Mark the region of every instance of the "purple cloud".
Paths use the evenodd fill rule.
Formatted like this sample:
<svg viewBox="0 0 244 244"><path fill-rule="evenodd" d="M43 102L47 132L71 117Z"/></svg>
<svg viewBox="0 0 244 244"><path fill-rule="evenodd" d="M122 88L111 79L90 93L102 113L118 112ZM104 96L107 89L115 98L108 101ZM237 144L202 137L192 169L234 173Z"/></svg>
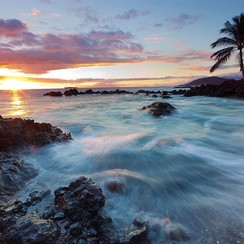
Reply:
<svg viewBox="0 0 244 244"><path fill-rule="evenodd" d="M0 45L0 66L6 68L17 69L27 73L44 73L51 70L88 66L109 65L114 65L120 63L137 62L141 60L137 56L143 52L143 46L132 41L133 37L131 33L120 31L93 31L88 33L74 34L60 34L58 35L47 33L43 35L36 35L33 33L29 32L25 24L17 20L13 21L4 21L3 19L0 25L0 29L4 30L4 36L7 37Z"/></svg>
<svg viewBox="0 0 244 244"><path fill-rule="evenodd" d="M182 14L176 17L172 17L165 20L167 25L169 29L174 30L178 30L183 28L188 25L194 24L201 16L198 15L196 16L191 15L187 14Z"/></svg>
<svg viewBox="0 0 244 244"><path fill-rule="evenodd" d="M140 15L140 12L134 9L130 9L129 11L122 13L124 14L119 15L119 14L115 16L116 19L125 20L129 20L135 18Z"/></svg>
<svg viewBox="0 0 244 244"><path fill-rule="evenodd" d="M22 35L23 32L27 31L27 26L19 20L15 19L8 19L6 20L0 19L0 36L11 37L16 37Z"/></svg>

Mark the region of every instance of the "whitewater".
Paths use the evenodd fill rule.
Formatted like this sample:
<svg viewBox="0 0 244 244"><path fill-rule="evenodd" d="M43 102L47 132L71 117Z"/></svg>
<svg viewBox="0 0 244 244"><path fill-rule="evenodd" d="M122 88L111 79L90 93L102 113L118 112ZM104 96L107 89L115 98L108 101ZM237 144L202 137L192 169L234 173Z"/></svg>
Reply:
<svg viewBox="0 0 244 244"><path fill-rule="evenodd" d="M21 152L21 157L35 166L40 174L35 178L20 192L16 196L23 200L27 198L29 193L35 190L54 190L61 186L67 185L73 180L83 175L90 177L96 181L102 189L107 201L103 211L112 218L116 228L120 229L127 225L131 224L134 219L139 216L148 220L151 226L150 237L153 243L171 243L165 236L163 229L166 218L185 227L191 239L183 243L241 243L244 239L244 125L243 100L207 97L184 97L176 95L166 101L176 108L176 112L169 116L156 118L147 113L142 107L157 101L164 102L161 97L155 98L141 94L127 94L105 95L100 94L56 97L43 96L46 90L29 90L16 92L0 91L0 114L4 117L17 117L33 119L38 122L48 122L61 128L66 131L71 132L73 140L67 143L58 143L46 146L40 149L33 149L27 153ZM110 182L117 182L123 186L123 193L110 192L106 186ZM47 200L36 205L33 210L42 211L51 199ZM172 88L150 88L150 90L172 90ZM135 91L139 89L129 89L125 90Z"/></svg>

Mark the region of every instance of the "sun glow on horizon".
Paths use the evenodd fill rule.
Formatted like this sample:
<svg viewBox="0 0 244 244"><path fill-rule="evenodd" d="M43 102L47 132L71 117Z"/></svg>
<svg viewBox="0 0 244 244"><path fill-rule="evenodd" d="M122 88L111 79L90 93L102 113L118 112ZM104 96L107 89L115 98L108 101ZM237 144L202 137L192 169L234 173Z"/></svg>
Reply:
<svg viewBox="0 0 244 244"><path fill-rule="evenodd" d="M36 89L41 88L39 83L21 79L22 78L8 78L2 81L2 86L1 84L0 89L5 90L21 90L32 89Z"/></svg>

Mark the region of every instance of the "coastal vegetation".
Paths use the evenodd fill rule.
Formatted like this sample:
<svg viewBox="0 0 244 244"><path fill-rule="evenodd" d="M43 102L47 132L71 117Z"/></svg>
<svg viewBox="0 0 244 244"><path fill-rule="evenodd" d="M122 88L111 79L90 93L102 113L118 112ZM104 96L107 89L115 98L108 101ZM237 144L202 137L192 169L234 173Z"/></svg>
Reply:
<svg viewBox="0 0 244 244"><path fill-rule="evenodd" d="M225 23L224 27L220 31L221 34L226 34L226 36L220 38L216 41L211 44L212 49L213 48L221 46L224 46L224 48L216 52L211 56L216 62L212 67L209 72L213 72L217 69L222 65L228 61L232 54L233 53L237 51L236 60L238 63L240 67L240 72L242 72L242 79L244 79L244 70L243 59L244 37L244 13L241 13L240 16L233 17L232 19L232 23L228 21Z"/></svg>

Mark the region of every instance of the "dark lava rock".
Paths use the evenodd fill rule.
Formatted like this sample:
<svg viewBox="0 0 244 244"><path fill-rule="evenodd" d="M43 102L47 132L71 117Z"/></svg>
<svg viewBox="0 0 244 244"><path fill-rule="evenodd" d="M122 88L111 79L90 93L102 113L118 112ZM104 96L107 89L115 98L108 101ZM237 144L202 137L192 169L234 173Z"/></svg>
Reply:
<svg viewBox="0 0 244 244"><path fill-rule="evenodd" d="M16 243L52 243L56 243L56 240L59 234L59 232L58 228L55 223L52 222L54 221L41 219L37 216L33 216L28 214L27 215L19 217L16 221L16 222L4 229L2 236L0 238L1 243L11 244Z"/></svg>
<svg viewBox="0 0 244 244"><path fill-rule="evenodd" d="M87 94L94 94L95 92L91 89L86 90L84 93Z"/></svg>
<svg viewBox="0 0 244 244"><path fill-rule="evenodd" d="M184 96L188 97L193 96L206 96L221 97L240 98L244 98L244 81L242 80L227 80L222 83L223 84L217 85L210 85L210 84L193 87L189 90L186 92Z"/></svg>
<svg viewBox="0 0 244 244"><path fill-rule="evenodd" d="M169 93L173 95L184 95L186 92L186 90L180 89L178 90L173 90L170 92Z"/></svg>
<svg viewBox="0 0 244 244"><path fill-rule="evenodd" d="M42 146L54 142L61 142L66 141L72 139L70 133L64 133L60 128L53 126L49 123L38 123L33 120L17 118L11 119L13 118L0 118L0 151L5 152L16 150L18 148L23 148L29 146Z"/></svg>
<svg viewBox="0 0 244 244"><path fill-rule="evenodd" d="M111 243L115 235L111 234L112 226L110 218L102 216L100 212L105 203L105 199L100 188L90 179L85 177L81 177L69 185L70 186L60 188L55 191L55 206L51 204L43 215L43 218L29 213L30 201L24 202L19 201L11 204L0 205L0 243L12 244L13 243L46 243L50 244L83 243ZM37 191L30 194L32 199L38 197ZM39 195L46 195L43 193L39 193ZM112 243L118 243L117 241Z"/></svg>
<svg viewBox="0 0 244 244"><path fill-rule="evenodd" d="M159 102L156 102L152 103L152 104L142 108L143 110L147 109L149 113L156 117L158 117L162 115L164 116L169 115L173 112L176 108L172 106L172 105L168 103Z"/></svg>
<svg viewBox="0 0 244 244"><path fill-rule="evenodd" d="M153 95L151 96L155 98L159 97L155 94Z"/></svg>
<svg viewBox="0 0 244 244"><path fill-rule="evenodd" d="M71 96L75 95L75 96L79 94L78 90L76 89L69 89L71 90L66 90L64 93L65 96Z"/></svg>
<svg viewBox="0 0 244 244"><path fill-rule="evenodd" d="M65 187L59 188L54 192L55 196L55 205L64 212L66 217L73 221L77 221L87 216L91 217L97 215L98 211L104 206L105 202L105 198L100 187L95 183L92 179L84 177L80 177L80 178L70 184L69 186Z"/></svg>
<svg viewBox="0 0 244 244"><path fill-rule="evenodd" d="M59 92L51 91L49 92L44 94L43 96L50 96L59 97L63 96L62 92L58 91Z"/></svg>
<svg viewBox="0 0 244 244"><path fill-rule="evenodd" d="M36 176L38 172L37 171L32 165L21 160L16 156L11 155L6 153L1 153L0 151L0 201L6 201L19 190L31 179Z"/></svg>

